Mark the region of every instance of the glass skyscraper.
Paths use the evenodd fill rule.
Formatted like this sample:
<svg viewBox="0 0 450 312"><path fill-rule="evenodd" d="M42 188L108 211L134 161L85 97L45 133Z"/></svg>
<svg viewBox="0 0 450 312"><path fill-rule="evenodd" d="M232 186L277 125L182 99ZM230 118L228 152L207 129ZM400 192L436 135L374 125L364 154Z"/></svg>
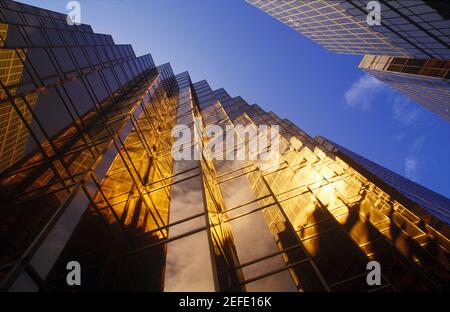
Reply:
<svg viewBox="0 0 450 312"><path fill-rule="evenodd" d="M315 1L303 0L246 0L250 3L331 51L339 53L365 55L360 64L361 69L447 120L450 120L450 84L449 80L450 44L450 5L448 1L416 0L418 1L384 0L375 1L380 4L381 25L368 25L367 17L371 9L366 7L370 0L319 0Z"/></svg>
<svg viewBox="0 0 450 312"><path fill-rule="evenodd" d="M370 0L247 0L247 2L255 6L326 48L335 52L349 54L366 54L416 58L450 59L450 41L449 37L450 17L450 5L444 1L421 0L413 1L391 0L379 0L381 12L381 25L370 26L367 22L367 15L371 10L366 7Z"/></svg>
<svg viewBox="0 0 450 312"><path fill-rule="evenodd" d="M0 174L0 288L5 291L66 291L89 290L190 291L403 291L447 289L450 279L448 258L449 242L449 200L403 178L389 177L382 167L362 160L325 139L311 137L292 123L245 101L240 97L231 97L224 89L212 90L206 81L192 82L188 73L174 74L169 64L156 66L150 55L137 57L129 45L116 45L110 35L96 34L88 25L68 26L65 15L10 1L1 0L0 5L1 105L7 117L1 128L2 169ZM263 126L279 126L279 147L269 159L231 158L255 136L263 135ZM202 151L199 158L174 158L175 152L188 146L208 145L212 140L202 132L212 126L230 130L237 143L230 146L217 144L215 149ZM78 261L83 269L81 286L70 286L67 282L67 263ZM378 260L382 270L381 285L371 286L367 282L367 263ZM178 124L201 136L183 137L183 145L172 134ZM11 140L25 146L20 152L9 152ZM409 192L399 190L393 183L398 180Z"/></svg>
<svg viewBox="0 0 450 312"><path fill-rule="evenodd" d="M450 60L422 59L417 59L383 56L365 55L359 64L359 68L380 80L391 87L437 114L450 121Z"/></svg>
<svg viewBox="0 0 450 312"><path fill-rule="evenodd" d="M423 207L429 212L437 218L449 223L450 223L450 216L448 212L448 207L450 207L450 201L445 197L430 190L383 167L335 143L325 138L319 136L316 139L329 149L340 156L353 163L353 164L357 170L362 170L362 174L370 174L381 183L385 184L385 187L391 188L397 192L401 193L405 200L409 200L413 204Z"/></svg>

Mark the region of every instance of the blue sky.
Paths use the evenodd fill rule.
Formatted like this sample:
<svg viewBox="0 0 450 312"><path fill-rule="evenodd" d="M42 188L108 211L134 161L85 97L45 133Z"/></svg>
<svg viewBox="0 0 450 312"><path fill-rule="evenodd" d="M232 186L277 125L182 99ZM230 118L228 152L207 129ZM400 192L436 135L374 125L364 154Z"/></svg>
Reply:
<svg viewBox="0 0 450 312"><path fill-rule="evenodd" d="M288 118L312 136L320 134L351 150L450 198L450 124L432 113L396 93L374 79L364 75L357 67L361 56L335 54L328 51L276 20L241 0L81 0L82 22L93 26L95 32L111 34L117 43L131 43L138 55L151 53L157 64L170 62L175 72L189 71L193 81L207 79L212 88L224 88L233 96L240 95L251 104L256 103L266 110L276 112L280 117ZM66 13L66 0L22 0L22 2Z"/></svg>

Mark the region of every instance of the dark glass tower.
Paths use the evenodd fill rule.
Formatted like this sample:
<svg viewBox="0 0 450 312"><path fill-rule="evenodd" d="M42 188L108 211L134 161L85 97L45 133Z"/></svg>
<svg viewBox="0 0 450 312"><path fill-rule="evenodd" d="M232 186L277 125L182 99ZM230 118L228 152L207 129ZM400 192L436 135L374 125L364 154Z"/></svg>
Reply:
<svg viewBox="0 0 450 312"><path fill-rule="evenodd" d="M370 0L320 0L316 1L302 0L295 1L277 0L247 0L247 2L255 6L326 48L334 52L349 54L363 54L380 55L426 59L450 59L450 42L448 30L450 26L450 5L445 1L420 0L416 1L389 0L379 0L381 12L381 25L370 26L367 22L367 15L371 10L366 8Z"/></svg>
<svg viewBox="0 0 450 312"><path fill-rule="evenodd" d="M408 97L449 121L450 121L450 60L422 59L412 59L396 57L365 55L358 66L364 71L375 77L384 83L390 86L402 94Z"/></svg>
<svg viewBox="0 0 450 312"><path fill-rule="evenodd" d="M449 75L450 53L450 5L448 1L419 0L415 1L389 0L379 0L381 12L381 25L369 25L367 21L369 0L320 0L316 1L302 0L296 1L274 0L246 0L255 6L329 50L337 53L365 55L359 67L371 75L445 119L450 120L450 88Z"/></svg>
<svg viewBox="0 0 450 312"><path fill-rule="evenodd" d="M188 73L174 74L168 64L155 66L150 56L136 57L130 45L115 45L110 36L93 33L88 25L68 26L62 14L4 0L0 2L1 64L15 70L3 71L1 77L1 104L10 115L8 123L14 122L24 129L19 137L15 128L5 126L2 150L9 151L10 140L21 141L26 146L21 154L8 153L0 177L0 288L6 291L138 290L143 291L349 291L442 290L450 279L448 268L449 233L447 200L433 194L431 201L442 202L443 214L437 214L425 202L413 201L406 194L389 187L370 170L362 171L359 163L333 149L323 140L312 138L289 121L230 95L224 89L212 90L206 81L192 82ZM180 147L172 132L178 124L195 133L213 126L230 130L238 145L221 146L213 152L203 151L198 158L182 159L173 156ZM280 126L279 148L269 160L228 160L226 156L233 155L252 138L238 131L254 129L259 136L261 126ZM382 285L369 286L366 280L368 261L381 263ZM72 261L80 262L82 270L80 287L67 284L67 264ZM188 137L183 146L208 145L210 136Z"/></svg>

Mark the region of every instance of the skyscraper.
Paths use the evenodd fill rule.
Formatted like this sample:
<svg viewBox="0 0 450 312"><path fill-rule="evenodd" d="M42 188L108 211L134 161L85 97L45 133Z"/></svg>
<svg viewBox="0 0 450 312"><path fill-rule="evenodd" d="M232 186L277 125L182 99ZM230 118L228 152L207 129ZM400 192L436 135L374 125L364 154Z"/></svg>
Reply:
<svg viewBox="0 0 450 312"><path fill-rule="evenodd" d="M450 26L450 5L444 1L429 1L425 0L411 1L403 1L399 0L389 1L384 0L376 1L380 4L381 14L381 25L369 25L366 18L371 9L367 8L368 0L320 0L316 1L302 0L297 1L287 0L247 0L247 2L255 6L326 48L334 52L349 54L366 54L415 58L449 59L450 55L448 30Z"/></svg>
<svg viewBox="0 0 450 312"><path fill-rule="evenodd" d="M8 86L2 79L2 105L13 108L28 134L26 154L0 172L0 281L2 290L15 291L137 290L144 291L341 291L442 290L450 279L447 256L449 248L448 199L427 192L443 208L439 215L425 202L411 199L406 192L399 192L373 173L375 166L366 166L336 151L328 140L314 139L289 121L229 94L224 89L212 90L206 81L192 82L188 73L174 74L169 64L155 66L150 54L137 58L129 45L116 45L110 36L97 34L87 25L67 26L65 15L9 1L0 1L0 19L7 31L1 51L13 49L25 68L17 84ZM235 156L254 138L264 136L264 129L271 126L279 128L278 146L268 159ZM381 285L367 284L367 263L378 260L382 270ZM75 261L82 266L81 286L67 284L67 265ZM232 135L234 144L224 144L205 133L208 129L225 130ZM24 112L15 108L20 101L26 104L29 95L36 97L36 103L23 108L32 118L23 118ZM175 157L176 152L190 149L199 157ZM194 134L178 137L174 128ZM215 149L200 149L198 145L211 146Z"/></svg>
<svg viewBox="0 0 450 312"><path fill-rule="evenodd" d="M366 55L360 63L360 68L445 119L450 119L450 87L448 76L450 53L450 4L446 1L428 1L424 0L412 1L373 1L380 4L380 25L369 25L367 19L372 7L366 7L370 0L336 0L301 1L279 0L247 0L247 2L255 6L329 50L337 53Z"/></svg>
<svg viewBox="0 0 450 312"><path fill-rule="evenodd" d="M24 68L22 60L26 60L26 50L2 49L1 51L0 80L2 88L0 91L0 124L0 139L2 142L2 147L0 151L0 170L4 169L24 156L26 145L28 141L28 132L21 122L15 109L20 110L27 122L31 122L31 115L25 107L25 102L18 99L15 108L7 102L2 100L7 98L6 87L12 86L8 90L9 94L13 95L17 92L15 87L20 82ZM7 39L8 29L8 24L0 24L0 48ZM25 98L31 107L34 107L36 100L36 96L30 95Z"/></svg>
<svg viewBox="0 0 450 312"><path fill-rule="evenodd" d="M428 189L422 186L363 157L327 139L319 136L316 140L341 157L352 163L355 168L363 174L367 174L371 175L387 188L389 188L401 194L404 200L409 200L413 205L417 205L425 208L429 212L437 218L449 223L450 223L448 208L446 207L450 207L450 202L447 198Z"/></svg>
<svg viewBox="0 0 450 312"><path fill-rule="evenodd" d="M359 64L359 68L380 80L402 94L408 97L437 114L450 121L450 60L422 59L401 58L397 57L381 56L365 55Z"/></svg>

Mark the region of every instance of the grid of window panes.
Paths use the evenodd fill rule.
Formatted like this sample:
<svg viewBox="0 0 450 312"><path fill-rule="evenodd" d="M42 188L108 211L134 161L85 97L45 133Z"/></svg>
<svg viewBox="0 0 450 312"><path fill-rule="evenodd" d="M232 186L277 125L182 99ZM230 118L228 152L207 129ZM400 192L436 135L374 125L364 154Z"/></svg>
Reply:
<svg viewBox="0 0 450 312"><path fill-rule="evenodd" d="M369 26L367 22L368 9L366 8L368 1L359 0L355 1L337 0L300 1L270 0L246 0L251 4L257 7L331 51L341 53L387 55L391 56L425 58L446 59L450 58L450 41L449 36L450 22L449 18L450 5L440 1L440 6L433 4L433 1L388 1L380 0L381 8L381 25L375 26Z"/></svg>
<svg viewBox="0 0 450 312"><path fill-rule="evenodd" d="M0 280L10 286L16 277L25 278L33 275L36 286L46 276L52 263L52 255L46 248L63 244L68 233L61 236L56 244L52 240L59 226L66 222L77 222L76 212L79 203L87 201L86 192L89 174L106 158L115 138L119 134L126 137L133 124L132 119L139 117L143 106L163 76L156 70L150 55L136 57L130 45L115 45L111 36L93 33L91 27L84 25L68 26L65 15L9 1L0 1L0 24L1 86L0 93L2 170L0 174L0 232Z"/></svg>
<svg viewBox="0 0 450 312"><path fill-rule="evenodd" d="M0 142L2 142L0 149L0 171L6 168L24 156L26 146L28 139L28 131L15 112L13 107L6 101L1 101L7 98L6 90L2 86L18 85L20 81L24 67L22 61L26 56L26 49L17 51L13 49L0 49L0 80L2 87L0 91L0 121ZM26 120L30 123L31 115L26 108L26 104L18 98L16 103L18 111L19 109ZM0 48L2 48L8 33L8 24L0 23ZM26 97L29 104L33 108L37 99L36 95L30 95ZM14 95L16 91L15 87L8 90L10 94Z"/></svg>
<svg viewBox="0 0 450 312"><path fill-rule="evenodd" d="M267 113L256 105L249 105L239 97L233 99L222 89L211 91L206 81L193 84L199 95L199 102L205 124L255 126L259 124L280 125L282 138L281 147L282 156L279 163L267 165L261 162L213 160L223 203L222 223L229 225L234 249L239 260L239 276L244 279L241 283L247 291L266 290L269 284L272 290L374 290L367 286L365 266L370 258L380 261L383 267L389 267L393 270L385 273L382 287L376 290L401 289L437 289L450 278L444 261L434 258L435 253L445 255L448 250L448 225L444 224L437 229L427 216L406 208L342 160L331 153L288 121L279 118L271 112ZM222 150L225 155L233 152L227 147Z"/></svg>
<svg viewBox="0 0 450 312"><path fill-rule="evenodd" d="M186 74L178 77L180 95L173 99L161 97L159 104L150 107L156 110L138 120L135 128L125 142L98 191L46 282L57 289L65 289L65 263L70 259L79 259L89 270L90 281L82 289L170 290L177 274L185 268L185 252L191 253L191 261L200 251L209 252L204 236L210 241L216 279L214 290L277 291L414 290L439 289L449 278L445 257L448 251L448 225L442 223L439 228L425 215L413 209L407 209L387 193L287 120L281 119L271 112L267 113L256 105L249 105L239 97L231 98L224 89L212 91L205 80L195 84L192 89L186 86ZM172 161L170 127L176 122L191 125L193 116L201 117L203 128L210 125L231 126L234 130L238 126L279 125L281 129L281 157L277 163L201 158L200 163ZM167 140L166 148L152 148L146 152L161 160L160 175L154 177L144 153L146 146L138 134L148 123L155 123L144 136L155 137L154 128ZM366 283L366 263L374 259L390 269L383 273L382 287L371 288ZM214 278L203 272L212 264L204 260L194 271L197 279ZM191 280L178 280L176 290L188 290L194 287ZM218 153L228 155L235 152L239 146L222 146ZM111 241L111 235L127 251L122 255ZM86 239L101 228L106 229L95 239ZM248 138L241 138L237 145L244 144ZM179 253L169 261L170 253ZM179 264L175 271L172 267L174 262ZM150 201L142 200L148 196Z"/></svg>
<svg viewBox="0 0 450 312"><path fill-rule="evenodd" d="M445 79L450 79L450 60L422 59L404 58L383 56L365 55L361 61L359 67L369 69L384 71L395 72L421 76Z"/></svg>
<svg viewBox="0 0 450 312"><path fill-rule="evenodd" d="M176 177L172 175L173 163L171 155L172 140L171 129L176 123L176 114L178 95L170 96L160 83L151 95L138 119L133 119L133 129L128 136L116 142L111 164L104 178L92 176L93 186L88 195L90 203L46 280L48 290L70 290L65 279L67 262L75 258L87 271L84 275L89 277L83 283L82 290L125 290L129 291L162 290L164 277L169 226L169 208L171 204L171 189Z"/></svg>
<svg viewBox="0 0 450 312"><path fill-rule="evenodd" d="M425 216L427 213L435 216L433 221L432 221L435 227L439 228L443 221L448 224L450 221L450 201L449 199L426 188L387 169L335 143L323 138L318 139L326 144L330 144L335 149L344 154L381 180L405 196L410 200L418 204L418 205L426 210L423 214L425 218L432 220L430 217Z"/></svg>
<svg viewBox="0 0 450 312"><path fill-rule="evenodd" d="M130 46L114 45L110 36L93 34L88 26L67 27L64 15L0 0L2 23L8 24L5 43L0 49L14 49L24 66L19 84L1 85L6 96L2 101L13 107L22 102L32 118L24 118L20 110L15 109L29 134L26 156L0 173L0 288L11 290L60 290L219 291L345 291L435 290L442 288L450 279L448 270L449 224L436 221L417 207L405 207L393 196L290 122L245 101L239 97L231 97L224 89L212 90L205 80L192 85L188 72L174 76L169 64L155 67L150 56L136 58ZM251 139L265 134L258 126L279 126L281 136L278 156L267 160L235 159L239 152L248 148ZM72 288L66 283L67 261L80 261L83 273L82 287ZM371 260L378 260L384 269L381 286L370 287L366 281L366 265ZM218 143L199 132L213 125L231 131L235 144ZM186 149L192 151L189 159L174 157ZM215 142L216 146L196 154L198 144L208 147ZM174 128L183 132L181 141L175 140ZM31 105L29 95L36 96L36 104Z"/></svg>
<svg viewBox="0 0 450 312"><path fill-rule="evenodd" d="M360 63L359 67L370 74L399 92L408 97L446 119L450 121L450 61L430 59L420 59L402 58L383 56L366 55Z"/></svg>

